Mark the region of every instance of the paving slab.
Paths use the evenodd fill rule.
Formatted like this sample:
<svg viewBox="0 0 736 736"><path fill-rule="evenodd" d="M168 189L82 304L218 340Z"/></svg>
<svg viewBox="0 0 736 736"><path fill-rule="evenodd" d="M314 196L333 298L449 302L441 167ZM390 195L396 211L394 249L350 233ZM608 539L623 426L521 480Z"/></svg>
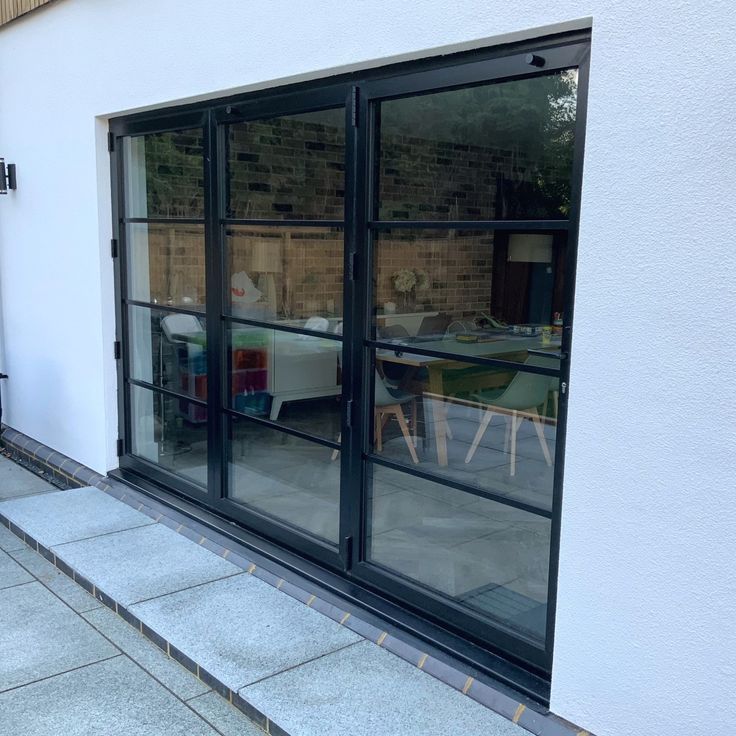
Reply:
<svg viewBox="0 0 736 736"><path fill-rule="evenodd" d="M97 586L108 595L126 607L135 602L152 598L242 572L240 568L162 525L158 523L53 547L55 555Z"/></svg>
<svg viewBox="0 0 736 736"><path fill-rule="evenodd" d="M83 614L85 619L126 654L176 695L185 700L210 692L210 688L174 660L170 658L141 634L108 608L102 607Z"/></svg>
<svg viewBox="0 0 736 736"><path fill-rule="evenodd" d="M369 642L364 642L305 664L242 689L239 694L292 736L364 736L410 734L414 736L447 736L452 733L467 736L524 736L527 732L411 665Z"/></svg>
<svg viewBox="0 0 736 736"><path fill-rule="evenodd" d="M1 549L7 552L22 549L26 547L25 543L8 529L0 524L0 549Z"/></svg>
<svg viewBox="0 0 736 736"><path fill-rule="evenodd" d="M264 736L264 732L259 728L248 718L215 692L210 692L188 701L188 705L203 717L211 724L224 736Z"/></svg>
<svg viewBox="0 0 736 736"><path fill-rule="evenodd" d="M42 681L0 695L0 733L28 736L89 736L93 734L123 734L127 736L216 736L217 732L185 705L125 656L118 656L113 659L88 666Z"/></svg>
<svg viewBox="0 0 736 736"><path fill-rule="evenodd" d="M77 612L86 611L100 607L102 604L38 553L24 545L22 549L10 552L11 556L21 565L68 605Z"/></svg>
<svg viewBox="0 0 736 736"><path fill-rule="evenodd" d="M194 588L133 606L131 610L147 625L230 688L236 690L247 684L360 641L361 637L246 572L238 576Z"/></svg>
<svg viewBox="0 0 736 736"><path fill-rule="evenodd" d="M47 547L141 526L153 524L154 520L93 487L84 487L29 497L0 502L0 512L39 542Z"/></svg>
<svg viewBox="0 0 736 736"><path fill-rule="evenodd" d="M31 575L5 552L0 551L0 589L6 588L17 585L30 582L34 580L33 576Z"/></svg>
<svg viewBox="0 0 736 736"><path fill-rule="evenodd" d="M6 499L33 494L55 491L59 490L39 476L31 472L4 456L0 456L0 499Z"/></svg>
<svg viewBox="0 0 736 736"><path fill-rule="evenodd" d="M27 584L5 589L0 597L0 691L15 687L119 654L115 647L37 581ZM0 728L0 733L27 733L24 729L16 731Z"/></svg>

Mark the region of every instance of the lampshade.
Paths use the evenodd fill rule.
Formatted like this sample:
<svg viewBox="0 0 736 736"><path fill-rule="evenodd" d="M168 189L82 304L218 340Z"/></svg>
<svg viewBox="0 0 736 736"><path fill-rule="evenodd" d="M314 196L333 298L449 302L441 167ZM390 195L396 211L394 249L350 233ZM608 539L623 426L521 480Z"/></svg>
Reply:
<svg viewBox="0 0 736 736"><path fill-rule="evenodd" d="M280 273L282 270L282 238L249 238L247 242L247 251L249 255L250 265L250 271L257 273Z"/></svg>
<svg viewBox="0 0 736 736"><path fill-rule="evenodd" d="M552 259L552 248L553 236L550 234L527 233L509 235L508 252L508 262L515 262L542 263L551 263Z"/></svg>

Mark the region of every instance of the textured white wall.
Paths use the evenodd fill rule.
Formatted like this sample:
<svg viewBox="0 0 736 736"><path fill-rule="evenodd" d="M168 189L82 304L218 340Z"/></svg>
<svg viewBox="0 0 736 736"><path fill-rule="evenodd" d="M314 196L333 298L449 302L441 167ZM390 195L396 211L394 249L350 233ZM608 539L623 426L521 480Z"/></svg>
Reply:
<svg viewBox="0 0 736 736"><path fill-rule="evenodd" d="M734 449L736 411L733 348L736 267L733 139L736 12L727 0L691 4L663 0L563 1L431 0L301 0L284 3L183 0L63 0L0 30L0 153L18 164L19 190L0 201L0 306L4 368L12 375L5 391L7 423L101 471L115 466L116 406L112 346L114 327L108 176L103 117L124 111L382 63L400 57L422 57L441 45L462 48L487 40L536 34L528 30L592 15L594 29L577 296L552 705L554 711L604 736L725 734L734 702L736 635Z"/></svg>

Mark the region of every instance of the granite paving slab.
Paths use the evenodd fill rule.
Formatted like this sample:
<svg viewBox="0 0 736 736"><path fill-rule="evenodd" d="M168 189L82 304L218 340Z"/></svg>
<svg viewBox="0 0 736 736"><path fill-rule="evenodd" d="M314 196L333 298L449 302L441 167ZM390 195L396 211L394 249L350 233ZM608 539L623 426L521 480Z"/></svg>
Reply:
<svg viewBox="0 0 736 736"><path fill-rule="evenodd" d="M216 736L217 732L201 718L125 656L118 656L112 659L78 669L4 693L0 694L0 733L27 736L84 736L114 734L129 736Z"/></svg>
<svg viewBox="0 0 736 736"><path fill-rule="evenodd" d="M24 545L23 549L13 551L9 554L27 570L76 612L86 611L100 607L102 604L38 553Z"/></svg>
<svg viewBox="0 0 736 736"><path fill-rule="evenodd" d="M6 499L33 494L55 491L59 490L39 476L27 470L4 456L0 456L0 499Z"/></svg>
<svg viewBox="0 0 736 736"><path fill-rule="evenodd" d="M141 526L153 524L154 520L93 487L84 487L11 500L0 503L0 512L40 543L47 547Z"/></svg>
<svg viewBox="0 0 736 736"><path fill-rule="evenodd" d="M26 546L23 541L4 526L0 525L0 549L8 552L25 548Z"/></svg>
<svg viewBox="0 0 736 736"><path fill-rule="evenodd" d="M526 732L509 721L370 642L365 641L243 688L239 694L272 720L291 736L396 736L407 734L414 736L447 736L454 733L469 736L523 736Z"/></svg>
<svg viewBox="0 0 736 736"><path fill-rule="evenodd" d="M4 552L0 551L0 589L6 588L17 585L33 581L33 577L10 556Z"/></svg>
<svg viewBox="0 0 736 736"><path fill-rule="evenodd" d="M161 524L157 523L53 547L56 556L124 606L242 572L241 569Z"/></svg>
<svg viewBox="0 0 736 736"><path fill-rule="evenodd" d="M174 660L168 657L145 637L107 607L101 607L83 614L84 618L93 626L116 645L121 650L180 698L187 700L208 692L210 688Z"/></svg>
<svg viewBox="0 0 736 736"><path fill-rule="evenodd" d="M188 705L203 717L211 724L224 736L264 736L264 732L259 728L246 716L230 704L218 694L214 692L210 692L187 701Z"/></svg>
<svg viewBox="0 0 736 736"><path fill-rule="evenodd" d="M94 662L117 655L119 651L88 624L38 582L32 582L27 584L5 589L0 597L0 691L53 675ZM26 733L23 729L16 731L0 728L0 733Z"/></svg>
<svg viewBox="0 0 736 736"><path fill-rule="evenodd" d="M247 573L132 606L131 611L143 622L230 688L236 690L247 684L360 641L361 637L308 607Z"/></svg>

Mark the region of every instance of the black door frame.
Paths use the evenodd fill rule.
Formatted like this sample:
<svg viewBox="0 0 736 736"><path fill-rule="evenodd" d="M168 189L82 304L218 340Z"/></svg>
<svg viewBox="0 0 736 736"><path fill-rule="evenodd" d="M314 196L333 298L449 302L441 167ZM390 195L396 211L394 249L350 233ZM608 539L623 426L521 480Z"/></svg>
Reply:
<svg viewBox="0 0 736 736"><path fill-rule="evenodd" d="M372 234L388 227L423 227L424 221L380 222L372 210L372 105L381 100L482 83L520 79L571 67L578 67L578 99L572 181L572 208L567 221L497 221L428 223L434 227L497 230L567 230L565 294L566 309L559 380L568 387L588 80L589 34L579 33L382 68L357 75L350 75L114 119L110 124L114 240L118 245L115 266L117 338L122 345L118 374L120 469L132 477L146 477L158 485L266 537L369 589L379 592L486 649L501 652L534 671L549 674L552 662L567 404L565 391L560 401L551 538L547 635L544 649L510 631L469 614L435 593L366 563L362 537L366 516L366 462L371 423L368 414L372 370L367 358L369 348L381 345L369 335ZM335 547L285 524L229 501L224 494L224 470L227 466L227 421L232 412L223 402L223 387L227 385L224 288L220 288L224 271L224 126L229 123L340 106L346 109L346 138L343 377L343 399L341 471L340 543ZM131 384L127 307L127 252L125 236L122 137L198 127L203 130L205 198L204 228L206 249L208 362L208 407L208 491L130 452L130 404L126 384ZM332 222L260 221L260 225L326 225ZM528 55L533 52L544 56L544 69L530 65ZM390 466L390 462L374 457L373 461Z"/></svg>

